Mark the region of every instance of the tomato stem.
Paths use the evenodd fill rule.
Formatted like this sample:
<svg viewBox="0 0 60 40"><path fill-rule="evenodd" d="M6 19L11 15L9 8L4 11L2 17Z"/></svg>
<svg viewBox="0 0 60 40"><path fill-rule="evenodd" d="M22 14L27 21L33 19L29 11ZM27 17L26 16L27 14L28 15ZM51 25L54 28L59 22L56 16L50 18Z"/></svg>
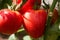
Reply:
<svg viewBox="0 0 60 40"><path fill-rule="evenodd" d="M53 0L53 2L50 8L50 12L53 12L54 9L58 0Z"/></svg>
<svg viewBox="0 0 60 40"><path fill-rule="evenodd" d="M50 13L49 11L48 16L46 28L44 38L44 40L56 40L57 39L57 35L53 33L50 32L52 32L51 29L51 24L50 26L51 22L50 23L52 16L53 13L52 13L58 0L53 0L53 2L50 8ZM53 29L54 29L54 28L53 27Z"/></svg>
<svg viewBox="0 0 60 40"><path fill-rule="evenodd" d="M60 2L58 0L58 13L60 16Z"/></svg>
<svg viewBox="0 0 60 40"><path fill-rule="evenodd" d="M47 5L45 2L45 0L43 0L43 2L45 6L42 6L46 9L49 9L50 8L48 3Z"/></svg>

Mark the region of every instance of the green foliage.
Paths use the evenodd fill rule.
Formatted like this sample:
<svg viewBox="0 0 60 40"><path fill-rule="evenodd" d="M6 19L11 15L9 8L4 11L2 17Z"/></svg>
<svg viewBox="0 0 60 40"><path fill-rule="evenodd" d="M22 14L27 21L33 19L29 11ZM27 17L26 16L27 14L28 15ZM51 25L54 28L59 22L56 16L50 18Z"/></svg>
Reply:
<svg viewBox="0 0 60 40"><path fill-rule="evenodd" d="M57 1L60 2L60 0Z"/></svg>
<svg viewBox="0 0 60 40"><path fill-rule="evenodd" d="M0 9L7 8L7 4L10 5L12 4L12 0L4 0L0 1Z"/></svg>

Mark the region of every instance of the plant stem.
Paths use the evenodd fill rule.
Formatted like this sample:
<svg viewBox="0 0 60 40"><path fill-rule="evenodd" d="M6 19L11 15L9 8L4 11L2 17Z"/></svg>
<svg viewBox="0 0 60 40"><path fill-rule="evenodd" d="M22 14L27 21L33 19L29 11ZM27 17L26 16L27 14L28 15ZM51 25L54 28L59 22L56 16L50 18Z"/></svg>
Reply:
<svg viewBox="0 0 60 40"><path fill-rule="evenodd" d="M53 12L54 9L58 0L53 0L53 2L50 8L50 12Z"/></svg>
<svg viewBox="0 0 60 40"><path fill-rule="evenodd" d="M44 8L48 10L50 8L48 4L45 3L45 0L43 0L43 2L45 6L43 6Z"/></svg>
<svg viewBox="0 0 60 40"><path fill-rule="evenodd" d="M48 27L50 27L50 22L52 17L51 14L53 14L53 11L57 2L57 0L53 0L53 2L50 8L50 12L48 14L47 26Z"/></svg>
<svg viewBox="0 0 60 40"><path fill-rule="evenodd" d="M60 2L58 0L58 13L60 16Z"/></svg>
<svg viewBox="0 0 60 40"><path fill-rule="evenodd" d="M52 16L53 15L49 15L54 13L52 13L58 0L53 0L53 2L50 8L50 12L48 14L47 24L44 37L44 40L56 40L57 36L56 34L52 34L50 30L51 26L50 23Z"/></svg>

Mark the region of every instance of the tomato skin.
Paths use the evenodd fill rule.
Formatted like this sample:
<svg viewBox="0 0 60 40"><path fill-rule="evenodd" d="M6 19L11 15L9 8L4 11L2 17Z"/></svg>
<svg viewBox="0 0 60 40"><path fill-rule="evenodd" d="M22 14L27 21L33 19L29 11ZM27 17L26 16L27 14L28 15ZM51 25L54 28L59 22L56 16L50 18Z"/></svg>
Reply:
<svg viewBox="0 0 60 40"><path fill-rule="evenodd" d="M18 11L23 14L29 10L29 9L33 9L34 3L35 5L35 0L27 0L26 2Z"/></svg>
<svg viewBox="0 0 60 40"><path fill-rule="evenodd" d="M33 8L36 2L38 4L36 4L39 8L41 4L41 0L27 0L27 1L19 10L19 12L23 14L28 11L28 10L33 9ZM37 7L37 9L38 9L38 8Z"/></svg>
<svg viewBox="0 0 60 40"><path fill-rule="evenodd" d="M13 3L17 5L21 3L22 0L12 0Z"/></svg>
<svg viewBox="0 0 60 40"><path fill-rule="evenodd" d="M19 12L8 10L10 9L3 9L1 10L0 11L0 33L8 35L15 33L20 27L22 23L22 19L23 21L21 14Z"/></svg>
<svg viewBox="0 0 60 40"><path fill-rule="evenodd" d="M20 4L22 0L17 0L17 4Z"/></svg>
<svg viewBox="0 0 60 40"><path fill-rule="evenodd" d="M23 17L24 23L25 24L23 24L25 29L30 36L34 38L36 38L41 37L44 33L45 26L46 24L47 14L45 10L30 10L26 12Z"/></svg>

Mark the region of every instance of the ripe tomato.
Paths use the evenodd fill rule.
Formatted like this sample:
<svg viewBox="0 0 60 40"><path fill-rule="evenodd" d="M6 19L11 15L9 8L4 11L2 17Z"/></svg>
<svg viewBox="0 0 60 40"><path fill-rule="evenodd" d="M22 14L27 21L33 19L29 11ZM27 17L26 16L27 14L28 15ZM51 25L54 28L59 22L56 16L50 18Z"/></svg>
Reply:
<svg viewBox="0 0 60 40"><path fill-rule="evenodd" d="M15 33L20 27L22 23L22 19L23 21L21 14L19 12L8 10L10 9L3 9L1 10L0 11L0 33L9 35Z"/></svg>
<svg viewBox="0 0 60 40"><path fill-rule="evenodd" d="M35 0L28 0L19 10L19 12L23 14L30 9L32 9L35 3Z"/></svg>
<svg viewBox="0 0 60 40"><path fill-rule="evenodd" d="M41 37L44 33L45 26L46 24L47 14L45 10L30 10L26 12L25 13L23 16L24 24L23 24L25 29L31 37L36 38Z"/></svg>
<svg viewBox="0 0 60 40"><path fill-rule="evenodd" d="M23 14L29 10L29 9L33 9L33 8L36 2L37 4L36 5L38 6L37 10L39 8L41 4L41 0L27 0L25 4L23 4L21 8L20 7L19 12Z"/></svg>

